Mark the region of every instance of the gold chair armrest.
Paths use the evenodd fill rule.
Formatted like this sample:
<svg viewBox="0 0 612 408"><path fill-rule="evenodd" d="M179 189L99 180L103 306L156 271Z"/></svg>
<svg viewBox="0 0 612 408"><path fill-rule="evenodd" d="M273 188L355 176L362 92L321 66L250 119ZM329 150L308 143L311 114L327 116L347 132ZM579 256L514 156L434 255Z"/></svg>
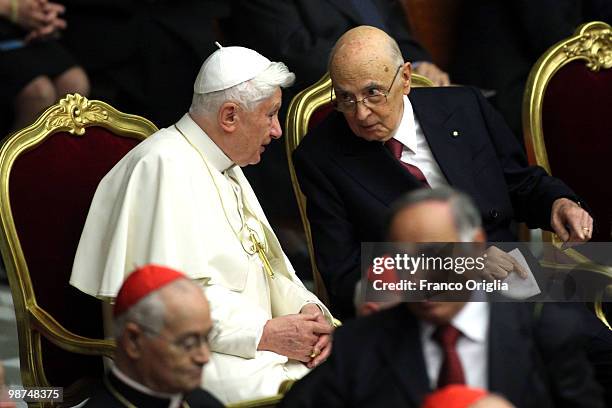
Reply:
<svg viewBox="0 0 612 408"><path fill-rule="evenodd" d="M27 308L35 328L53 343L59 347L70 352L89 355L101 355L113 358L116 346L114 340L94 339L80 336L71 332L58 323L51 315L37 305L34 305Z"/></svg>

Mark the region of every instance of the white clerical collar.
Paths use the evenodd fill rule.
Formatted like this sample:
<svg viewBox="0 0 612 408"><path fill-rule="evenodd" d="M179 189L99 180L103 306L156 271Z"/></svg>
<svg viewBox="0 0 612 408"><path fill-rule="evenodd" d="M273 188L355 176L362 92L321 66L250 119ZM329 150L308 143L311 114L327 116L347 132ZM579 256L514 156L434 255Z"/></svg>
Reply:
<svg viewBox="0 0 612 408"><path fill-rule="evenodd" d="M489 317L489 304L486 302L477 302L471 301L466 303L464 307L455 315L451 321L452 326L459 330L464 336L475 342L480 343L486 342L487 336ZM421 329L423 334L423 338L431 338L437 326L421 320Z"/></svg>
<svg viewBox="0 0 612 408"><path fill-rule="evenodd" d="M116 377L121 381L130 387L144 394L157 398L166 399L170 400L169 408L179 408L183 400L183 394L179 393L175 394L170 394L158 392L154 391L130 378L119 370L116 365L112 365L111 370Z"/></svg>
<svg viewBox="0 0 612 408"><path fill-rule="evenodd" d="M197 148L211 165L221 173L235 165L232 161L212 140L200 126L199 127L187 112L175 125L184 135L188 140L192 144Z"/></svg>
<svg viewBox="0 0 612 408"><path fill-rule="evenodd" d="M405 94L403 97L404 104L402 117L399 125L392 134L392 137L396 139L413 152L417 154L417 140L416 127L413 109L410 101Z"/></svg>

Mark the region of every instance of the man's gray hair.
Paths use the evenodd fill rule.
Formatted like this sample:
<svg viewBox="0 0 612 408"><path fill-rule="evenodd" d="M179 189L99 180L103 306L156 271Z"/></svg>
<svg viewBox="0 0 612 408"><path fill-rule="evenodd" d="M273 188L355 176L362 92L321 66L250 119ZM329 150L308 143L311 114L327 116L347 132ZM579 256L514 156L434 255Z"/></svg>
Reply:
<svg viewBox="0 0 612 408"><path fill-rule="evenodd" d="M295 80L295 74L289 71L285 64L281 62L272 62L269 67L252 79L224 90L202 94L194 92L191 106L189 112L193 114L216 115L219 109L223 103L230 101L238 103L251 112L259 102L272 96L279 86L285 88L292 85Z"/></svg>
<svg viewBox="0 0 612 408"><path fill-rule="evenodd" d="M151 293L142 299L120 316L114 319L113 324L113 333L115 339L119 339L123 332L127 323L132 322L146 328L145 333L152 337L158 333L163 329L165 321L165 315L166 307L158 291Z"/></svg>
<svg viewBox="0 0 612 408"><path fill-rule="evenodd" d="M164 289L172 287L177 290L188 290L190 286L195 286L193 282L186 279L180 279L172 282L158 290L147 295L113 321L113 332L115 340L121 337L127 323L132 322L146 329L145 332L148 336L153 337L157 336L164 327L165 323L166 307L165 302L160 292Z"/></svg>
<svg viewBox="0 0 612 408"><path fill-rule="evenodd" d="M439 187L434 189L424 188L415 190L406 194L401 197L393 204L387 224L387 231L389 231L392 223L397 214L408 207L427 201L439 201L449 204L459 238L459 242L472 242L478 229L482 227L482 220L479 212L472 199L464 193L448 187Z"/></svg>

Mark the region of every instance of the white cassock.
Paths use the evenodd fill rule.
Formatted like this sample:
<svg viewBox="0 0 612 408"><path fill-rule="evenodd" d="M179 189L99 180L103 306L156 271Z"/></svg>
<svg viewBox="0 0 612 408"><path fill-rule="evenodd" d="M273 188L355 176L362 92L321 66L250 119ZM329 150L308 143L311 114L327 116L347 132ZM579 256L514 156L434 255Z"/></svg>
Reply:
<svg viewBox="0 0 612 408"><path fill-rule="evenodd" d="M275 394L282 381L302 377L309 370L302 364L272 352L256 351L266 321L274 317L297 313L306 303L315 303L321 307L330 323L332 317L316 296L307 290L296 275L271 228L253 191L243 174L194 121L187 113L176 125L159 131L135 147L104 177L96 191L78 247L69 283L86 293L101 298L115 297L127 274L139 266L153 262L174 268L201 282L210 303L214 328L210 338L211 360L205 368L203 386L225 403ZM266 254L274 272L274 279L268 276L257 253L253 252L248 230L254 231L266 248Z"/></svg>

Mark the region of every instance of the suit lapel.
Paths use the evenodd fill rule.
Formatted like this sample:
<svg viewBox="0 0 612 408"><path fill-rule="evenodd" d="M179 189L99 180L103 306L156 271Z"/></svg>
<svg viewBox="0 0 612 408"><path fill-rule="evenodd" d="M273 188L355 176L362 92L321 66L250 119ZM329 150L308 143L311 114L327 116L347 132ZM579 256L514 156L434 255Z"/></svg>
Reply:
<svg viewBox="0 0 612 408"><path fill-rule="evenodd" d="M530 358L530 345L526 338L527 334L526 329L522 323L516 305L511 303L492 302L490 312L488 363L488 372L489 390L502 394L512 401L521 401L522 391L529 372L532 365ZM521 370L512 369L520 366Z"/></svg>
<svg viewBox="0 0 612 408"><path fill-rule="evenodd" d="M427 373L420 339L418 321L407 311L405 303L395 307L393 323L387 325L385 329L388 331L387 335L389 339L393 339L390 345L382 349L383 357L386 361L391 373L398 383L398 388L405 392L406 398L412 402L413 406L420 406L423 397L431 391L429 386Z"/></svg>
<svg viewBox="0 0 612 408"><path fill-rule="evenodd" d="M449 184L466 192L475 192L474 179L471 174L470 167L472 156L467 142L469 135L468 130L460 122L460 113L462 108L449 111L439 105L440 101L436 99L436 105L423 99L422 93L430 90L415 90L409 94L415 115L421 127L436 160Z"/></svg>
<svg viewBox="0 0 612 408"><path fill-rule="evenodd" d="M326 0L341 12L351 19L356 25L360 25L363 23L361 18L358 13L354 8L350 0Z"/></svg>
<svg viewBox="0 0 612 408"><path fill-rule="evenodd" d="M352 178L377 199L387 206L391 205L402 193L421 187L421 183L412 176L391 154L382 143L366 141L353 134L341 115L334 120L340 125L336 127L336 132L342 132L342 137L336 138L334 159L339 166Z"/></svg>

